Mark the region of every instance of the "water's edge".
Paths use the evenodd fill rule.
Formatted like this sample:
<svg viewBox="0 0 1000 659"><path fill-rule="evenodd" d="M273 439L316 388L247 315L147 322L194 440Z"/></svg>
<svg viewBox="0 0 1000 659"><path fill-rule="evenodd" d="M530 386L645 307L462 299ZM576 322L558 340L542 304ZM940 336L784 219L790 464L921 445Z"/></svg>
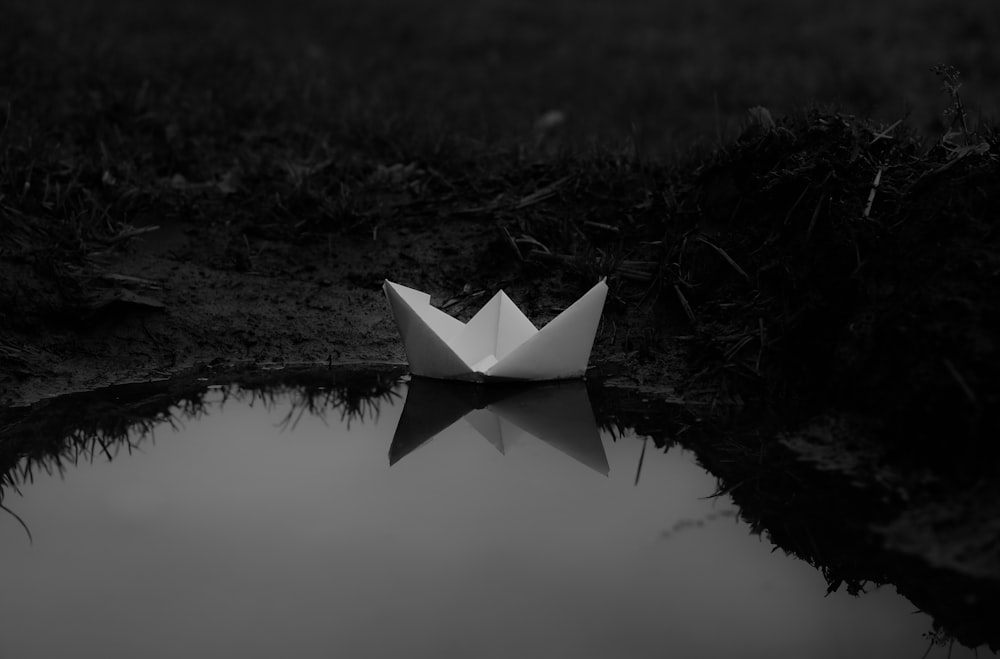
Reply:
<svg viewBox="0 0 1000 659"><path fill-rule="evenodd" d="M822 572L831 591L842 587L853 593L875 584L893 584L901 594L934 618L936 627L966 646L1000 645L994 614L1000 607L1000 584L939 567L885 548L873 529L893 518L893 502L873 501L871 493L838 481L837 476L798 461L780 443L763 441L768 429L736 418L726 427L711 426L702 420L704 408L677 401L664 401L653 392L625 383L591 378L586 383L596 419L601 428L629 429L651 438L659 450L677 444L694 452L700 463L719 479L719 491L731 495L751 528ZM82 453L112 452L136 432L170 420L179 412L190 417L204 412L206 394L223 386L234 394L266 399L289 394L301 412L352 415L372 413L406 374L406 368L392 363L332 368L203 368L170 380L123 385L45 400L28 407L0 409L0 497L26 475L18 472L33 463L59 466L62 461L71 462Z"/></svg>

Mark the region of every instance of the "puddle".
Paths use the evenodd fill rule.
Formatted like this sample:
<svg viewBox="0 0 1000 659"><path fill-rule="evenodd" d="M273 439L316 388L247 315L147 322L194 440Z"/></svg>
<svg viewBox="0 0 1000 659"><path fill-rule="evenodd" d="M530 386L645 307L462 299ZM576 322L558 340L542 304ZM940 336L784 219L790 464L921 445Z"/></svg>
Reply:
<svg viewBox="0 0 1000 659"><path fill-rule="evenodd" d="M827 596L823 574L753 534L728 497L711 497L718 483L679 445L663 452L642 436L599 428L583 384L497 389L417 381L392 383L363 395L319 387L306 396L291 391L263 393L219 387L182 404L165 402L137 428L129 422L101 435L82 432L61 451L23 459L6 477L3 502L26 523L33 541L13 517L0 515L0 656L22 659L59 656L144 657L665 657L973 657L966 647L928 644L932 621L887 585L856 598L842 591Z"/></svg>

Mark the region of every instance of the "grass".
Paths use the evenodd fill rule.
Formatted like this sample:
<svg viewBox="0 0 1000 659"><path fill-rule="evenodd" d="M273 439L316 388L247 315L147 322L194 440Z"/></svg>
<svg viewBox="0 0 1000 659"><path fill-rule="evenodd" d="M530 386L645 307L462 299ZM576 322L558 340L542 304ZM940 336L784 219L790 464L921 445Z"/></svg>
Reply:
<svg viewBox="0 0 1000 659"><path fill-rule="evenodd" d="M14 3L2 30L4 131L0 145L0 200L11 212L37 218L59 243L78 242L92 233L113 234L154 214L211 222L240 219L298 235L305 224L326 232L371 222L401 193L376 175L380 167L418 163L426 176L412 184L434 200L455 189L477 189L498 170L555 153L570 154L561 173L580 168L581 153L672 160L693 145L717 146L731 142L749 107L762 104L784 114L815 100L838 101L861 115L873 111L894 120L910 106L919 125L933 127L938 120L936 85L927 68L943 60L964 69L973 107L996 107L996 99L982 96L1000 72L986 54L992 38L985 15L998 12L991 2L968 6L968 16L940 2L841 3L833 9L822 3L679 2L655 9L641 3L478 2L455 6L443 0L321 3L299 0L280 9L267 3L168 3L149 0L138 3ZM564 112L566 121L542 141L534 126L536 119L553 108Z"/></svg>
<svg viewBox="0 0 1000 659"><path fill-rule="evenodd" d="M124 243L141 226L170 220L240 228L229 268L246 269L253 253L248 236L306 243L344 232L376 233L405 214L434 222L469 213L498 222L502 236L494 258L522 262L525 276L553 266L585 276L611 274L622 309L638 319L614 337L632 360L648 360L677 343L691 346L696 368L689 388L794 410L802 423L832 407L885 420L881 435L921 439L926 447L958 425L963 448L992 451L997 428L996 313L982 286L996 276L996 234L989 219L998 148L980 109L999 107L992 81L1000 75L992 50L1000 9L990 0L972 0L958 8L941 0L866 2L603 2L375 2L294 0L290 3L88 2L13 2L0 30L0 223L0 327L28 332L60 315L59 305L81 299L88 265ZM930 68L943 61L962 69L961 96L943 95ZM536 120L556 109L565 119L540 128ZM0 344L0 357L16 361L15 349Z"/></svg>
<svg viewBox="0 0 1000 659"><path fill-rule="evenodd" d="M951 437L949 450L995 455L997 420L989 409L996 404L995 373L999 362L990 336L997 336L997 309L986 289L998 272L1000 249L990 212L997 202L989 182L998 174L997 142L979 141L973 150L955 151L942 145L926 152L917 137L836 115L816 114L787 124L719 154L696 179L697 185L725 191L700 197L706 217L699 231L713 235L713 244L698 243L677 258L679 282L686 283L715 356L711 368L728 370L729 380L759 382L758 392L777 382L787 389L766 392L765 400L797 399L808 401L799 411L806 415L834 407L880 420L878 434L901 453L933 455L941 437Z"/></svg>
<svg viewBox="0 0 1000 659"><path fill-rule="evenodd" d="M938 125L937 83L926 71L937 62L952 62L965 72L972 107L997 107L997 99L985 96L1000 72L988 54L995 6L983 0L957 12L944 2L823 3L679 2L655 8L643 2L475 2L457 7L443 0L321 3L299 0L279 8L266 3L213 3L211 10L193 2L71 3L15 3L3 30L6 121L4 196L88 225L134 217L155 203L173 201L178 213L203 211L177 192L225 193L232 189L260 191L244 204L259 214L264 200L280 195L269 210L338 220L367 205L365 182L376 167L418 161L450 177L484 155L514 150L537 158L535 119L556 108L567 118L541 151L622 153L669 160L695 144L718 147L734 138L749 106L763 105L782 115L815 101L843 103L849 111L894 120L910 109L921 130ZM302 187L316 173L341 185Z"/></svg>

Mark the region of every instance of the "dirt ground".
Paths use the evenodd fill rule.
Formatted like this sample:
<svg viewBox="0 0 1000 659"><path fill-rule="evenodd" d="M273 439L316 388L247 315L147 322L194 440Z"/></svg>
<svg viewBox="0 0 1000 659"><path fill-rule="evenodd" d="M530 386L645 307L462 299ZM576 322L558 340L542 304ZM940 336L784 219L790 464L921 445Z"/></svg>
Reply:
<svg viewBox="0 0 1000 659"><path fill-rule="evenodd" d="M139 226L147 231L95 262L85 278L89 289L76 304L60 308L61 300L50 301L57 322L48 324L54 331L39 332L37 326L3 341L7 368L0 371L0 401L7 406L27 405L44 397L127 382L161 378L214 361L271 364L386 362L405 363L397 331L380 287L386 278L430 292L435 305L448 304L451 313L468 318L499 287L520 301L536 324L544 323L586 290L587 281L568 281L539 267L524 277L516 260L495 252L508 249L494 224L471 217L428 228L424 218L400 222L373 235L339 236L307 245L255 240L251 253L239 235L220 227L207 228L180 224ZM607 370L621 369L627 357L620 343L628 323L611 299L595 345L592 362ZM675 354L628 362L629 373L638 381L655 382L669 394L679 378L672 368ZM60 291L29 276L19 281L40 287L23 295L59 297ZM9 282L17 279L7 263Z"/></svg>

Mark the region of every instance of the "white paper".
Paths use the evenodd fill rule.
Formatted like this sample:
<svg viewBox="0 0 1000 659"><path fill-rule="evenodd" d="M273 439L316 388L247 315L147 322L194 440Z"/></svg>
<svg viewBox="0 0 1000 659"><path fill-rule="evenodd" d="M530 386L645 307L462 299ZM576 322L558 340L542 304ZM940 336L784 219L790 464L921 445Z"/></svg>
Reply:
<svg viewBox="0 0 1000 659"><path fill-rule="evenodd" d="M397 323L412 374L431 378L464 380L481 382L491 380L550 380L582 377L586 370L607 292L604 278L588 292L539 331L502 290L498 293L466 324L430 305L430 295L386 280L383 288Z"/></svg>
<svg viewBox="0 0 1000 659"><path fill-rule="evenodd" d="M395 431L389 453L390 466L462 419L503 454L528 438L543 441L592 469L605 475L609 474L609 466L584 383L579 381L537 384L474 386L469 384L417 378L410 381L403 411Z"/></svg>

